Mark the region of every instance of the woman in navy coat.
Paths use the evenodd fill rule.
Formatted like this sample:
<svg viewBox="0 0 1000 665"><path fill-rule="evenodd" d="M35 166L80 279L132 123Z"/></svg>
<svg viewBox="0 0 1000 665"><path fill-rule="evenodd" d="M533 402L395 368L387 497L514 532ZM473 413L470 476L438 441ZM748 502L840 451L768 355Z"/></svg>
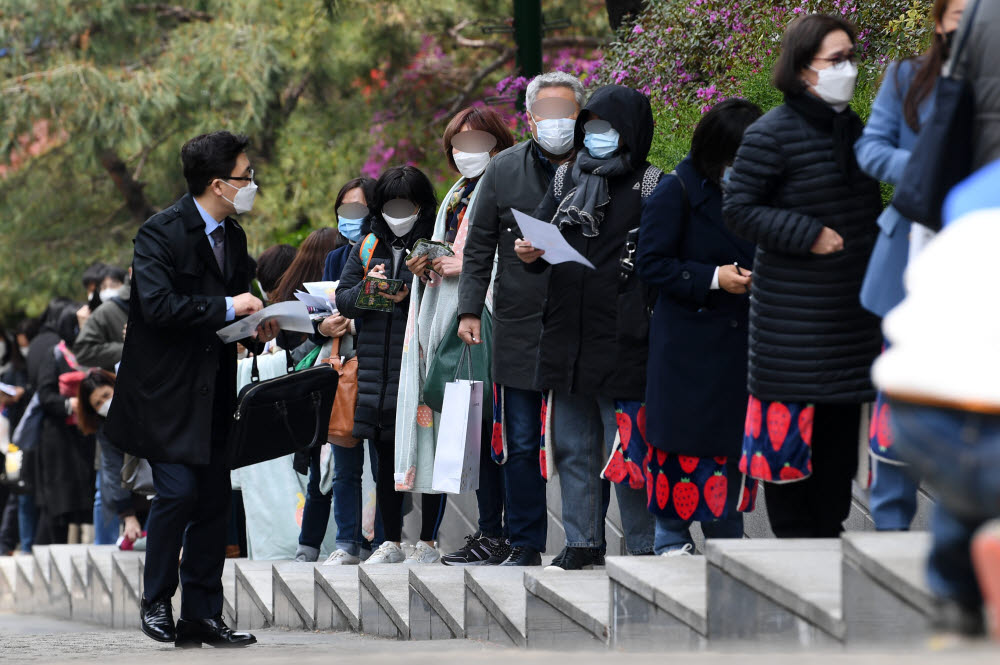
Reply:
<svg viewBox="0 0 1000 665"><path fill-rule="evenodd" d="M701 521L706 536L738 538L743 536L742 514L736 510L744 480L736 467L740 452L747 401L747 335L750 279L755 246L729 232L722 217L722 187L746 128L762 115L759 108L745 100L733 99L720 103L705 115L694 132L691 151L671 175L665 176L643 206L637 266L641 281L658 291L651 323L646 396L646 436L651 451L647 461L647 482L651 485L649 508L656 517L656 554L690 554L694 548L688 528L692 521Z"/></svg>

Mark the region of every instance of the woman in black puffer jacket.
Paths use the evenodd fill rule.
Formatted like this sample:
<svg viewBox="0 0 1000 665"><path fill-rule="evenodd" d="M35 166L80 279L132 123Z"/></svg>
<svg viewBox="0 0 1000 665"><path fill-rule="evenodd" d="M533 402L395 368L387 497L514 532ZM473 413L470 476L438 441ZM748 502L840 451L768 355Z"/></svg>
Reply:
<svg viewBox="0 0 1000 665"><path fill-rule="evenodd" d="M371 205L371 232L352 248L342 273L336 295L337 308L344 317L358 321L357 355L358 359L358 393L353 434L354 438L367 439L376 447L378 462L376 481L376 496L382 518L385 541L366 563L397 563L403 560L401 542L403 494L395 491L394 458L395 413L403 345L409 309L409 289L413 276L404 259L418 239L431 237L438 208L432 184L422 172L411 166L389 168L378 179ZM358 308L356 304L366 275L404 281L404 286L396 296L386 296L393 301L392 311L386 312ZM415 554L424 561L435 557L434 544L445 503L445 495L425 494L422 500L422 532Z"/></svg>
<svg viewBox="0 0 1000 665"><path fill-rule="evenodd" d="M785 94L785 104L769 112L747 130L735 161L724 204L726 222L735 233L757 244L751 293L748 388L750 393L741 468L755 477L772 483L766 493L770 523L778 537L838 537L850 508L852 479L856 472L861 404L875 398L868 372L880 349L879 320L860 307L859 291L876 235L881 202L878 184L858 169L852 146L863 130L862 122L849 107L858 70L854 67L855 28L840 18L813 14L794 21L785 32L781 54L774 68L774 85Z"/></svg>

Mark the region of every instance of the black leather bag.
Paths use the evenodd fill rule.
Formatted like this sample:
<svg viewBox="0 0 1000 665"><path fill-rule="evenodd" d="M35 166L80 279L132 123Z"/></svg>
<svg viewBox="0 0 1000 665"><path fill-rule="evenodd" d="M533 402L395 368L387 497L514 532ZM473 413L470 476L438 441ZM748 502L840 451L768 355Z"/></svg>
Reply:
<svg viewBox="0 0 1000 665"><path fill-rule="evenodd" d="M975 108L975 96L971 84L963 78L942 74L937 83L937 93L931 116L921 129L904 171L903 177L895 190L892 205L902 216L938 232L942 226L942 210L945 199L952 188L970 174L973 156L973 131ZM963 48L973 24L972 16L969 21L960 42L955 45L951 66L959 65ZM980 3L976 1L971 10L974 14Z"/></svg>
<svg viewBox="0 0 1000 665"><path fill-rule="evenodd" d="M325 364L296 371L290 355L286 352L287 374L264 381L260 380L256 355L253 359L251 382L240 391L238 403L227 441L227 465L232 469L274 459L325 443L328 424L336 393L339 376L331 365Z"/></svg>

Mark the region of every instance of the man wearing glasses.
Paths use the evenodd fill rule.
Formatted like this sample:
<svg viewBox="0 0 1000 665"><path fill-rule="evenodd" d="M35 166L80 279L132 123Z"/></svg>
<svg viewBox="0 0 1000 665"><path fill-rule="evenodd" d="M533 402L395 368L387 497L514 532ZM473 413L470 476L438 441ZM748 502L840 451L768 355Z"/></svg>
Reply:
<svg viewBox="0 0 1000 665"><path fill-rule="evenodd" d="M236 403L236 344L224 345L215 333L229 321L261 310L262 302L249 293L250 271L245 232L231 216L251 210L257 188L246 152L247 138L222 131L191 138L182 148L181 157L189 194L143 223L134 240L133 279L127 331L116 389L106 424L107 437L119 449L150 461L156 493L146 525L148 534L141 613L141 630L152 639L181 646L243 647L257 642L253 635L233 632L222 620L222 576L231 490L229 471L224 461L226 438ZM182 587L181 614L175 627L170 601L178 586L178 560L183 546L179 575ZM260 326L254 335L259 342L273 339L278 328L273 323Z"/></svg>

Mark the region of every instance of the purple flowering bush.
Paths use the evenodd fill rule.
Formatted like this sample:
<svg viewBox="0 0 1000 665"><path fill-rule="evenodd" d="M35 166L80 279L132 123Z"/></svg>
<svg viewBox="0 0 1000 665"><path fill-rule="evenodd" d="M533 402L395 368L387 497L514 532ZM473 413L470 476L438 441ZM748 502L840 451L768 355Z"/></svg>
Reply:
<svg viewBox="0 0 1000 665"><path fill-rule="evenodd" d="M723 99L739 95L761 105L765 110L781 102L781 96L770 85L770 69L780 49L782 31L793 18L808 13L836 14L852 22L858 30L859 84L853 107L866 118L887 62L924 51L933 29L928 19L931 4L917 0L776 0L651 0L643 14L632 24L621 28L616 41L605 50L604 63L590 76L598 84L615 83L633 87L652 97L658 130L650 159L663 168L674 166L687 152L691 133L701 114Z"/></svg>

